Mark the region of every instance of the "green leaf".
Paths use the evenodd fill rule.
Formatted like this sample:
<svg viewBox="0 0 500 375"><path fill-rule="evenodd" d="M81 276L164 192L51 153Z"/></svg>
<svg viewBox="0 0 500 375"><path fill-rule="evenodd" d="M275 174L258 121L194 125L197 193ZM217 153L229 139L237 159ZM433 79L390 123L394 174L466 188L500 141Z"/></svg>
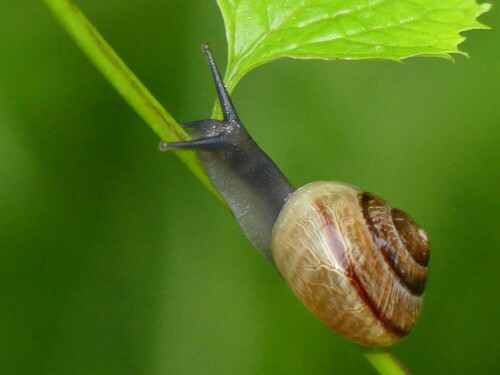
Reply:
<svg viewBox="0 0 500 375"><path fill-rule="evenodd" d="M383 59L398 60L417 55L442 57L451 59L450 53L462 53L457 46L466 39L459 33L471 29L481 29L488 28L475 20L478 16L490 9L490 4L477 4L475 0L217 0L225 21L229 52L226 76L226 83L230 92L242 77L252 69L260 65L282 57L305 59Z"/></svg>

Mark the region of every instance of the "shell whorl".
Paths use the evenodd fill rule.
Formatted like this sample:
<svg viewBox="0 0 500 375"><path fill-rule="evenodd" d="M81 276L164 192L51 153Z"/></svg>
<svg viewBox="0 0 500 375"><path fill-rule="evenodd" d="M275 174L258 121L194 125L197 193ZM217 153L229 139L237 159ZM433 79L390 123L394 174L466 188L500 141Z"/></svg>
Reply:
<svg viewBox="0 0 500 375"><path fill-rule="evenodd" d="M346 337L365 345L388 345L394 343L407 334L416 321L421 307L423 291L428 270L429 246L427 235L402 211L392 208L383 200L354 186L338 182L320 182L310 183L296 191L288 200L280 214L274 227L271 248L276 266L289 285L302 302L323 322Z"/></svg>

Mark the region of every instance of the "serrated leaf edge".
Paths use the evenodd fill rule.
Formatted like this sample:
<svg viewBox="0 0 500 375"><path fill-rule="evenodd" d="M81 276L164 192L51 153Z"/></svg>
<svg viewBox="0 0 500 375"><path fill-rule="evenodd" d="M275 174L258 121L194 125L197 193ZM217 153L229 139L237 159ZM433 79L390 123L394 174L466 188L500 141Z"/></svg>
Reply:
<svg viewBox="0 0 500 375"><path fill-rule="evenodd" d="M455 50L436 52L424 52L411 54L399 57L383 57L370 55L354 57L339 57L335 58L308 56L291 56L287 54L281 54L275 55L268 59L262 60L248 66L239 72L237 67L241 66L242 62L256 50L262 41L268 36L270 32L265 33L250 46L238 60L235 64L231 59L233 53L230 49L234 49L234 37L228 32L227 17L226 18L227 10L220 0L216 0L221 11L226 28L226 36L228 41L228 56L225 80L228 91L232 92L241 79L252 70L259 66L281 58L288 58L304 60L315 59L330 61L341 60L386 60L400 62L409 58L416 57L436 57L445 59L453 62L455 61L454 54L458 54L470 58L467 52L460 50L458 46L464 42L467 38L460 33L471 30L484 29L490 29L492 28L479 22L477 18L488 11L492 8L492 4L488 3L477 4L479 7L475 17L475 24L464 27L457 32L459 36L454 44Z"/></svg>

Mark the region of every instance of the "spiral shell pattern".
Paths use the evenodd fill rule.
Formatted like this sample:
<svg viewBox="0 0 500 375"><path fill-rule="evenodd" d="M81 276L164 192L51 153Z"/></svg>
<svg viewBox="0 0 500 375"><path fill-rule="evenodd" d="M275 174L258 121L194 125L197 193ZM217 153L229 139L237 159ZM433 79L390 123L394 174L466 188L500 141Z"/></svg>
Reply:
<svg viewBox="0 0 500 375"><path fill-rule="evenodd" d="M392 208L380 198L345 183L320 181L308 184L293 193L283 208L274 227L271 248L275 264L286 281L301 301L323 322L344 336L364 345L390 345L404 337L413 327L421 309L423 292L428 272L429 246L427 234L412 221L410 217L400 210Z"/></svg>

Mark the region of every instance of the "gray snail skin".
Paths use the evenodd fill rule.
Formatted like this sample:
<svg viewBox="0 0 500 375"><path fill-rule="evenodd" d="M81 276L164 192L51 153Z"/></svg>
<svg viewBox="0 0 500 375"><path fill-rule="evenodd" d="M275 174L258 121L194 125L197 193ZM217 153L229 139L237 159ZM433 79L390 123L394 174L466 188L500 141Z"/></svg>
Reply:
<svg viewBox="0 0 500 375"><path fill-rule="evenodd" d="M427 235L407 214L390 206L383 200L352 185L334 181L312 182L296 190L274 163L252 139L239 119L225 87L209 46L205 44L203 48L209 62L224 117L222 121L210 119L184 123L183 127L193 129L191 141L160 144L160 150L185 149L195 150L213 184L228 204L244 233L255 247L276 267L289 286L310 311L327 325L344 336L364 345L380 346L393 344L408 334L415 323L422 306L422 297L428 272L429 242Z"/></svg>

